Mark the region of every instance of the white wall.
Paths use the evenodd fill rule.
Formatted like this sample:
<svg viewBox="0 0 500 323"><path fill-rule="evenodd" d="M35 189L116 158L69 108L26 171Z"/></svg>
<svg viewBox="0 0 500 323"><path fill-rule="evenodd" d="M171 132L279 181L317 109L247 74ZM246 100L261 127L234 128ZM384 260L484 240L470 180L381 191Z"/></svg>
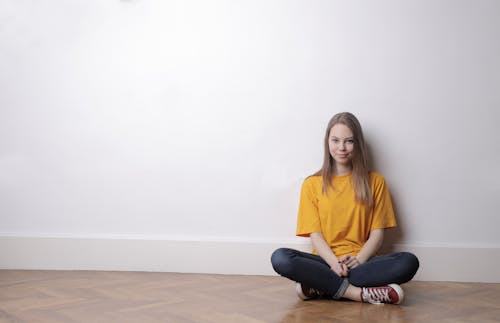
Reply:
<svg viewBox="0 0 500 323"><path fill-rule="evenodd" d="M132 0L126 1L0 1L0 237L123 238L291 243L304 241L293 238L299 190L303 178L321 166L323 132L329 118L338 111L354 111L364 126L375 169L385 175L391 189L401 227L390 236L390 242L414 246L500 249L498 209L500 153L497 126L500 121L500 3L496 1L179 1Z"/></svg>

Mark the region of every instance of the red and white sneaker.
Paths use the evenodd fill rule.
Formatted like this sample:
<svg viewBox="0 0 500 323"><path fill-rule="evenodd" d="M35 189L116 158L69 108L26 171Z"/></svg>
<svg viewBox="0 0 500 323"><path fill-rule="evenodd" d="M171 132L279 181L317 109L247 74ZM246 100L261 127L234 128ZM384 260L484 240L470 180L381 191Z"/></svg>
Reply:
<svg viewBox="0 0 500 323"><path fill-rule="evenodd" d="M296 290L298 297L302 299L303 300L315 299L320 298L324 295L324 293L320 291L306 286L300 283L296 283Z"/></svg>
<svg viewBox="0 0 500 323"><path fill-rule="evenodd" d="M374 287L362 288L361 297L362 302L365 302L373 304L382 304L386 303L391 304L399 304L403 301L404 295L403 289L399 285L395 284L390 284L386 286Z"/></svg>

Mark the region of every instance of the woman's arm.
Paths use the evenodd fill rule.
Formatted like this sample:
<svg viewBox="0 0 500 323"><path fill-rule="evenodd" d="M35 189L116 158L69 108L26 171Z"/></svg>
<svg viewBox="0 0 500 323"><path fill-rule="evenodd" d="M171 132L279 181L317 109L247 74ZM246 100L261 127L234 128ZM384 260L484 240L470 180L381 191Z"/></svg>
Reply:
<svg viewBox="0 0 500 323"><path fill-rule="evenodd" d="M326 242L321 232L311 232L310 235L311 241L314 248L325 262L330 266L330 268L340 276L347 276L348 274L347 266L339 263L339 259L335 255L328 244Z"/></svg>
<svg viewBox="0 0 500 323"><path fill-rule="evenodd" d="M382 245L384 236L384 229L376 229L371 231L368 239L357 256L358 260L361 264L364 263L374 255Z"/></svg>

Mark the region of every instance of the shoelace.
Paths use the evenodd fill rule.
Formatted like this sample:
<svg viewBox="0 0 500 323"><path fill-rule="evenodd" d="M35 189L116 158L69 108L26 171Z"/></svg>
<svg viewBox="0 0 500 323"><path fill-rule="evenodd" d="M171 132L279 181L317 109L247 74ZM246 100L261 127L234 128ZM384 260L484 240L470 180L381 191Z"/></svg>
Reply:
<svg viewBox="0 0 500 323"><path fill-rule="evenodd" d="M389 289L387 288L362 288L362 295L363 301L373 304L379 304L391 302L391 300L389 294Z"/></svg>

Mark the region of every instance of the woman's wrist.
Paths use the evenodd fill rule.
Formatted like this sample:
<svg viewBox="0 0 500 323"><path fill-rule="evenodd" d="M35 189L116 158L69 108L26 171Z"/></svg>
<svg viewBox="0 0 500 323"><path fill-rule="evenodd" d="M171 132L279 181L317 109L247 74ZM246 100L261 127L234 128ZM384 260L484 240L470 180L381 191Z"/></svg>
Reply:
<svg viewBox="0 0 500 323"><path fill-rule="evenodd" d="M358 254L356 257L360 265L361 264L362 264L366 262L367 260L362 254Z"/></svg>
<svg viewBox="0 0 500 323"><path fill-rule="evenodd" d="M336 257L332 257L326 261L330 268L332 269L337 266L338 266L339 262L339 258L338 260Z"/></svg>

